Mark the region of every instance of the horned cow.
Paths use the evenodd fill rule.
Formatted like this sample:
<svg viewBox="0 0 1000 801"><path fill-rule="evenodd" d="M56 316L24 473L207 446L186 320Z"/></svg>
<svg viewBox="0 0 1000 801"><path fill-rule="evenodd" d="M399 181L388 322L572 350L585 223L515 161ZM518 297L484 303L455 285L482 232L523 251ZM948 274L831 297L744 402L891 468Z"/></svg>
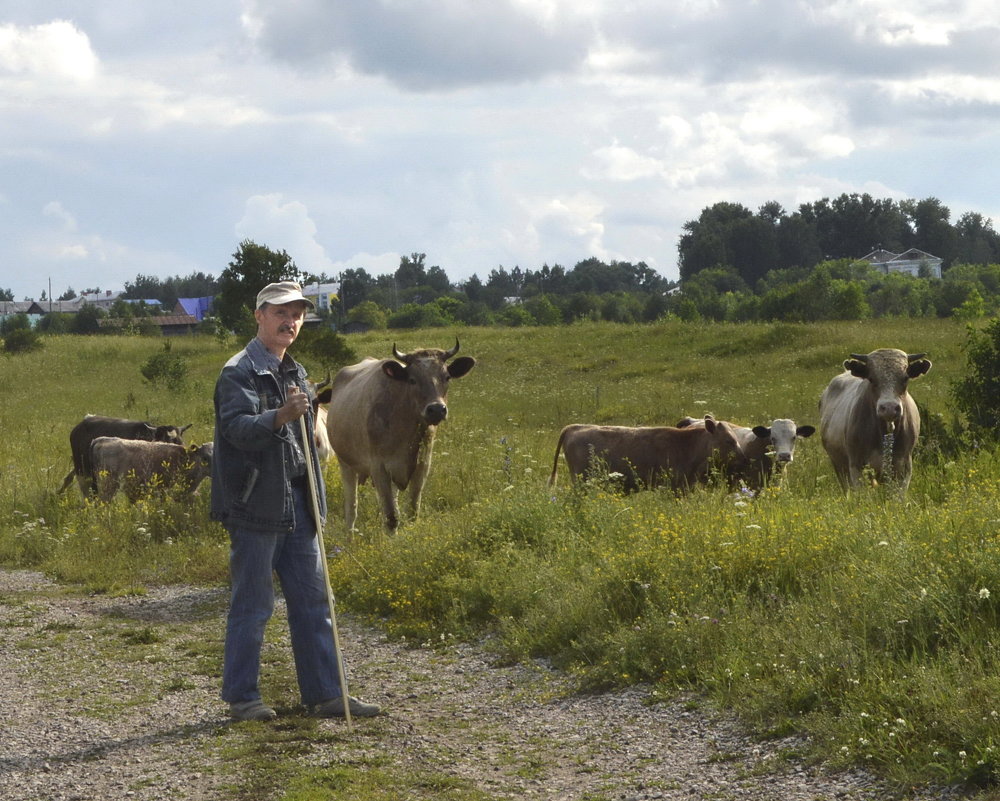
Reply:
<svg viewBox="0 0 1000 801"><path fill-rule="evenodd" d="M635 427L571 424L563 428L557 443L549 485L555 485L561 449L564 453L571 479L576 480L603 465L608 471L622 474L626 491L655 487L666 482L675 490L682 492L707 479L713 463L726 470L740 471L746 467L746 458L730 424L707 416L696 427Z"/></svg>
<svg viewBox="0 0 1000 801"><path fill-rule="evenodd" d="M843 488L847 490L859 486L865 466L871 467L878 482L893 477L905 492L912 475L912 451L919 437L920 415L915 402L908 392L908 382L930 371L932 364L923 353L909 354L897 349L883 348L867 354L853 354L843 363L844 372L832 379L822 394L819 405L821 439ZM890 443L891 438L891 465L883 463Z"/></svg>
<svg viewBox="0 0 1000 801"><path fill-rule="evenodd" d="M438 425L447 417L448 409L446 399L449 380L466 375L476 363L472 357L460 357L450 362L459 349L458 340L451 350L423 349L404 354L393 347L393 359L366 359L357 364L342 368L334 377L328 415L328 430L330 442L338 461L342 477L346 527L353 530L356 522L358 485L370 478L379 498L385 526L394 531L400 523L396 496L398 490L408 490L410 515L414 517L419 513L421 495L430 467L434 439Z"/></svg>
<svg viewBox="0 0 1000 801"><path fill-rule="evenodd" d="M209 442L200 446L192 445L187 447L173 443L130 440L114 437L98 437L91 442L90 452L94 483L99 499L106 502L111 500L121 486L127 497L133 502L150 490L167 490L176 486L186 493L193 493L204 478L210 475L215 443Z"/></svg>

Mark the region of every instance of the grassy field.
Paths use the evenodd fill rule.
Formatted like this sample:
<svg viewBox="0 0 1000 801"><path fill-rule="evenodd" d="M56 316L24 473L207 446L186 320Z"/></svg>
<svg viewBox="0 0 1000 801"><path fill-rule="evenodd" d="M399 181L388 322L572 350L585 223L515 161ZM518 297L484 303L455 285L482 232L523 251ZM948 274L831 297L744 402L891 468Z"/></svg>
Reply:
<svg viewBox="0 0 1000 801"><path fill-rule="evenodd" d="M817 437L801 442L785 482L754 499L709 488L678 500L665 491L619 496L607 485L571 492L563 463L555 490L546 485L558 432L567 423L665 424L705 413L751 425L783 416L816 426L818 395L849 353L889 346L928 354L935 367L910 387L928 416L950 421L950 384L965 372L964 327L950 320L884 320L858 323L725 325L666 323L649 326L594 324L542 329L460 329L461 353L477 357L477 368L450 387L450 419L440 429L422 517L392 538L382 533L370 487L362 490L358 535L348 536L340 523L341 492L335 466L326 471L331 518L326 530L334 585L340 602L400 635L423 642L489 633L508 658L545 657L592 689L646 681L664 698L693 688L738 713L763 734L797 731L808 735L816 756L840 764L864 764L906 787L936 781L992 786L1000 775L1000 685L996 633L1000 604L1000 467L995 450L978 450L944 459L930 447L919 448L909 496L873 489L843 496ZM135 504L85 505L77 492L55 493L70 468L68 431L87 412L193 425L186 438L197 443L212 437L212 387L221 364L239 345L206 338L173 339L170 350L187 365L186 382L170 389L145 382L139 368L164 346L155 338L47 338L43 351L1 361L6 380L0 383L0 565L31 567L100 592L126 592L154 582L225 582L227 537L207 516L207 488L194 503L155 499ZM359 357L424 346L449 347L455 330L359 335L348 340ZM316 379L327 367L303 359Z"/></svg>

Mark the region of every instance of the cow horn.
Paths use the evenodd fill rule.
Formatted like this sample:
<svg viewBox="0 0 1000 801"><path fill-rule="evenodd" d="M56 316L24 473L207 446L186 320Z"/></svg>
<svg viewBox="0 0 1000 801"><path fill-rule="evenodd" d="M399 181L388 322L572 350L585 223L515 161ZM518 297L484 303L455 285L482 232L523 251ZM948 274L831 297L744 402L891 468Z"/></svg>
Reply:
<svg viewBox="0 0 1000 801"><path fill-rule="evenodd" d="M329 370L326 376L320 383L316 384L314 389L317 395L332 384L332 376Z"/></svg>
<svg viewBox="0 0 1000 801"><path fill-rule="evenodd" d="M394 358L401 362L405 362L405 355L398 351L395 343L393 343L392 351Z"/></svg>
<svg viewBox="0 0 1000 801"><path fill-rule="evenodd" d="M458 352L459 348L459 341L457 337L455 347L445 352L444 356L444 360L447 360L451 358Z"/></svg>
<svg viewBox="0 0 1000 801"><path fill-rule="evenodd" d="M916 354L907 354L907 358L908 362L911 362L925 357L926 353L918 353Z"/></svg>
<svg viewBox="0 0 1000 801"><path fill-rule="evenodd" d="M851 358L855 359L864 363L868 363L868 354L861 355L863 354L858 354L852 353Z"/></svg>

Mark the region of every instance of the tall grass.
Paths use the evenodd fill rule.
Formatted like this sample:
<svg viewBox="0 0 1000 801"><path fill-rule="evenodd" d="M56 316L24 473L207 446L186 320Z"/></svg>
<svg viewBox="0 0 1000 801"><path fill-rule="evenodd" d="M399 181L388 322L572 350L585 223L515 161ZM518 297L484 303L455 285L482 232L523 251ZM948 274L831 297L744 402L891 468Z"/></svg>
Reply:
<svg viewBox="0 0 1000 801"><path fill-rule="evenodd" d="M950 382L962 374L964 330L952 321L903 321L815 325L586 325L554 329L462 329L462 351L478 358L477 368L450 388L451 414L439 433L422 517L391 537L382 533L371 489L362 492L358 534L349 537L339 522L341 494L335 466L326 471L331 515L327 536L334 584L341 604L379 620L391 633L424 642L488 634L508 659L540 657L578 675L582 687L601 688L647 681L663 697L693 688L736 711L761 732L806 733L817 756L841 764L865 764L906 785L924 782L997 782L1000 723L996 625L1000 611L1000 463L989 449L946 460L921 450L907 499L881 487L843 496L817 438L803 441L783 482L755 499L709 487L679 499L663 490L620 496L608 482L571 490L562 463L555 489L546 485L558 430L570 421L660 425L707 412L752 425L783 416L816 425L818 396L848 354L886 346L927 352L935 367L911 389L924 409L947 418ZM69 468L68 430L87 411L193 424L189 440L211 438L211 388L220 365L235 347L201 339L178 340L172 349L189 360L189 384L168 394L141 381L139 365L162 347L156 340L48 338L44 351L2 362L10 380L0 383L0 424L5 447L0 472L0 563L40 568L65 580L113 591L158 581L225 581L226 535L207 519L206 499L94 505L54 491ZM434 330L394 336L399 349L450 345L454 333ZM394 339L379 332L350 339L358 355L387 355Z"/></svg>

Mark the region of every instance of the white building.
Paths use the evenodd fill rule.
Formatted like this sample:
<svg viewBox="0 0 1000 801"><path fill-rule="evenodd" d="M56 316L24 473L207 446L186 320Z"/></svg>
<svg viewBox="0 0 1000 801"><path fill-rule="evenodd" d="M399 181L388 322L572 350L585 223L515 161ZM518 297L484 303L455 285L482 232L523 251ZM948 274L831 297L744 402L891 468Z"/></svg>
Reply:
<svg viewBox="0 0 1000 801"><path fill-rule="evenodd" d="M313 301L316 305L317 312L329 312L339 301L340 283L330 283L320 284L318 283L305 286L302 290L302 294Z"/></svg>
<svg viewBox="0 0 1000 801"><path fill-rule="evenodd" d="M940 279L942 274L941 267L943 260L916 248L912 248L899 255L883 249L878 249L859 260L869 262L875 268L887 274L891 272L903 272L916 277L920 277L922 268L925 274Z"/></svg>

